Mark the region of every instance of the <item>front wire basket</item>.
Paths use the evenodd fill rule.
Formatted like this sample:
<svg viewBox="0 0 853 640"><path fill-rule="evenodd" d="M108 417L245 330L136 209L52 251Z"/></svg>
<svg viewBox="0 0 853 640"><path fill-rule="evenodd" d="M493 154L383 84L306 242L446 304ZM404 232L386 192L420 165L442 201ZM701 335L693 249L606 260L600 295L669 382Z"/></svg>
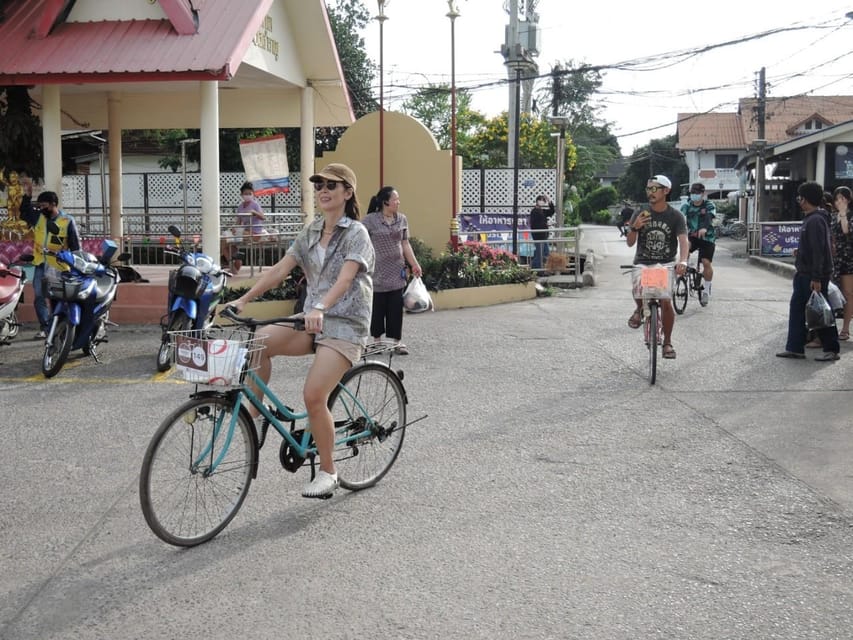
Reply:
<svg viewBox="0 0 853 640"><path fill-rule="evenodd" d="M256 336L248 328L228 326L214 326L202 331L197 330L169 331L169 338L173 346L177 371L185 381L197 384L222 388L232 388L241 386L246 372L257 369L260 361L260 351L266 347L264 343L266 336Z"/></svg>

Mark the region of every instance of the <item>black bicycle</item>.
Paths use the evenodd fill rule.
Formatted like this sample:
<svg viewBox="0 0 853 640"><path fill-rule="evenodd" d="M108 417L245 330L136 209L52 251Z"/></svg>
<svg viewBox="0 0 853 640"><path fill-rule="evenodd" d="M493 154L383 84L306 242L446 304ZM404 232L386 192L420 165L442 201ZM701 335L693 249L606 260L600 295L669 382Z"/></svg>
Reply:
<svg viewBox="0 0 853 640"><path fill-rule="evenodd" d="M696 250L697 257L696 266L688 265L683 276L676 277L675 289L673 295L673 305L677 314L682 315L686 308L688 297L697 297L701 306L707 306L708 302L708 295L705 289L702 262Z"/></svg>

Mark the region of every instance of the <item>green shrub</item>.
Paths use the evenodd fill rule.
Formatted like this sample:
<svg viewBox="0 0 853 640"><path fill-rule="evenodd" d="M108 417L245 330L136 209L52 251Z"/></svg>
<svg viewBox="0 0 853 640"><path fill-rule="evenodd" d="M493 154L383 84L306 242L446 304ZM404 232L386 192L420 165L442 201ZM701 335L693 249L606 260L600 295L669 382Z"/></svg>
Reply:
<svg viewBox="0 0 853 640"><path fill-rule="evenodd" d="M597 211L593 214L593 219L596 224L603 225L610 225L612 222L612 215L608 209L605 209Z"/></svg>
<svg viewBox="0 0 853 640"><path fill-rule="evenodd" d="M580 217L583 222L593 222L596 212L605 209L618 202L618 193L612 186L604 186L596 189L591 192L579 203Z"/></svg>

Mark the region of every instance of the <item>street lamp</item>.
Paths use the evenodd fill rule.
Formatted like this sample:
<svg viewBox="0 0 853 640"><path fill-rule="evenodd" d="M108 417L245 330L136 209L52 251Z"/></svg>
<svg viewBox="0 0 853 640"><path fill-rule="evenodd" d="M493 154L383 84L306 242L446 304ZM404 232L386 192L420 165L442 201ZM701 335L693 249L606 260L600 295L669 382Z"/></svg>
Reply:
<svg viewBox="0 0 853 640"><path fill-rule="evenodd" d="M379 23L380 28L379 43L379 65L380 85L379 98L380 96L379 115L379 188L381 189L384 185L384 48L384 22L389 18L385 13L385 8L390 2L390 0L377 0L378 8L378 14L376 18Z"/></svg>
<svg viewBox="0 0 853 640"><path fill-rule="evenodd" d="M456 155L456 94L455 71L455 20L460 14L455 0L448 0L448 6L449 10L447 14L451 24L451 187L452 197L450 231L450 241L453 252L458 249L458 233L459 229L456 211L458 194Z"/></svg>

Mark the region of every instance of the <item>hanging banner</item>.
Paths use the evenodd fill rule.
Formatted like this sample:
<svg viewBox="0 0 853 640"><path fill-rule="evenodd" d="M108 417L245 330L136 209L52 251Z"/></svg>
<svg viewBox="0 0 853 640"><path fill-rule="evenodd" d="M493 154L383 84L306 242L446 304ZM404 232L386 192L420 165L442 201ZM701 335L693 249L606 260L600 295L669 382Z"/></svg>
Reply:
<svg viewBox="0 0 853 640"><path fill-rule="evenodd" d="M289 192L289 173L287 160L285 135L277 135L246 140L240 140L240 151L247 180L253 183L255 196L260 196L280 192Z"/></svg>

